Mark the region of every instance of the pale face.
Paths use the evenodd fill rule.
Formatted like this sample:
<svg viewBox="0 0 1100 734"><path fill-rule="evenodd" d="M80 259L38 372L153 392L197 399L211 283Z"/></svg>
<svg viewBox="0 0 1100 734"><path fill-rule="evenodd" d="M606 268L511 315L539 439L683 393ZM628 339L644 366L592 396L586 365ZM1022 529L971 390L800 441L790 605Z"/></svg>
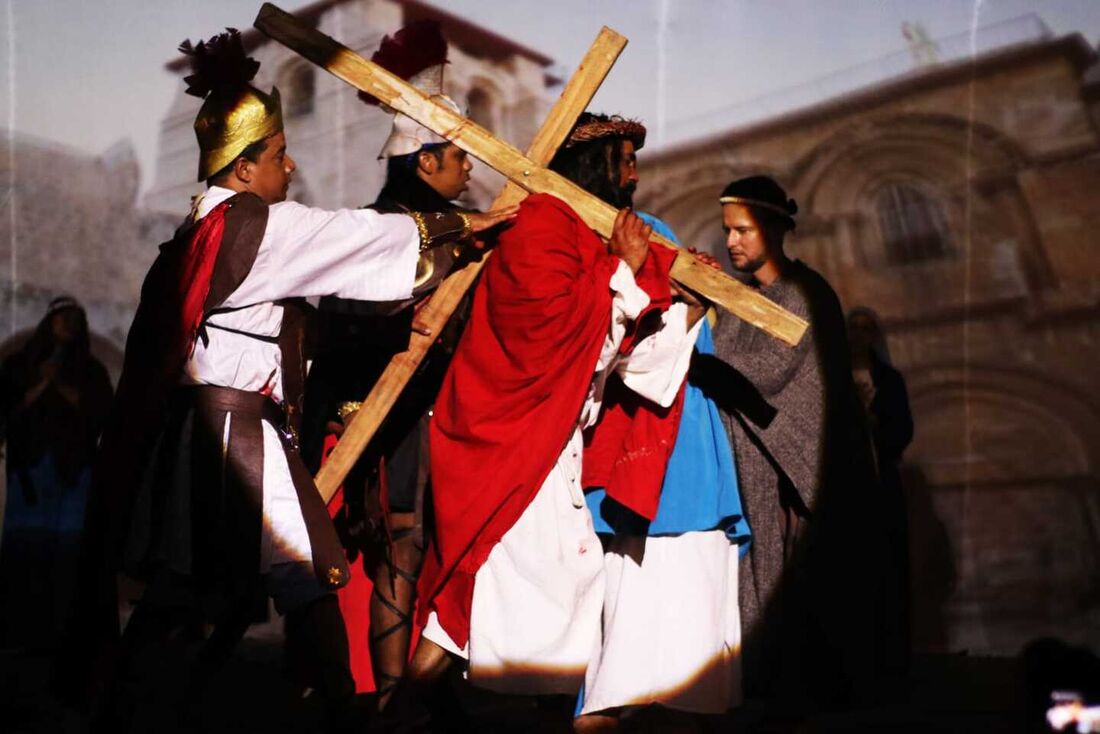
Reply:
<svg viewBox="0 0 1100 734"><path fill-rule="evenodd" d="M768 261L768 249L764 230L758 225L749 208L743 204L729 203L722 205L723 229L727 236L726 244L733 267L740 272L752 273L760 269Z"/></svg>

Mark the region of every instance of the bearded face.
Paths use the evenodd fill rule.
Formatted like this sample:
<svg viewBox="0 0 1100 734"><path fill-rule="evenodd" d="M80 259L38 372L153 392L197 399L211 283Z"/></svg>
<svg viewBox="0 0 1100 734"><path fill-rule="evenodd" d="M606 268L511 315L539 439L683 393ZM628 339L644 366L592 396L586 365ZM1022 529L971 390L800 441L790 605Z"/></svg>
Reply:
<svg viewBox="0 0 1100 734"><path fill-rule="evenodd" d="M634 141L620 137L590 141L568 148L562 148L548 167L600 199L617 208L632 207L634 194L638 183L637 162Z"/></svg>
<svg viewBox="0 0 1100 734"><path fill-rule="evenodd" d="M609 146L609 172L615 191L615 200L609 202L617 208L633 207L633 195L636 190L638 181L636 151L632 140L620 140L618 144L618 156L610 155L615 151L614 147Z"/></svg>

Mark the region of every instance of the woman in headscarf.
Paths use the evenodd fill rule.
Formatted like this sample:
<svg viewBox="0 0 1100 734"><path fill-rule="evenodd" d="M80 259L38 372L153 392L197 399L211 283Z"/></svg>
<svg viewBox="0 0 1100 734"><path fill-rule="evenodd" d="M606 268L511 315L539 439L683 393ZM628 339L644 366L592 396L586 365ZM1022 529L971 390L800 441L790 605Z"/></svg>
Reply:
<svg viewBox="0 0 1100 734"><path fill-rule="evenodd" d="M5 646L51 647L62 625L74 586L79 538L83 522L90 466L113 391L106 368L91 355L86 314L78 302L64 295L54 299L30 339L0 367L0 397L7 450L7 497L0 561L0 604L3 626L0 630Z"/></svg>

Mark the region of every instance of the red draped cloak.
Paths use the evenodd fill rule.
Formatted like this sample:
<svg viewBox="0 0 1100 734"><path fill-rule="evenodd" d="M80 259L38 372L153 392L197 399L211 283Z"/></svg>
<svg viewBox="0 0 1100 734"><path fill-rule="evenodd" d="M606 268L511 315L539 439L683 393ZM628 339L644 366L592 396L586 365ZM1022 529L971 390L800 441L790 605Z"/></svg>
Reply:
<svg viewBox="0 0 1100 734"><path fill-rule="evenodd" d="M514 225L501 236L499 245L486 266L474 300L471 317L436 402L431 429L431 469L435 530L419 583L418 621L423 624L434 609L443 628L459 646L467 643L475 574L504 533L516 522L545 481L576 425L609 328L613 295L609 281L622 260L609 254L604 243L565 202L548 195L532 195L525 200ZM635 280L652 298L648 311L666 308L670 302L668 273L676 253L651 244L649 259ZM654 453L650 482L660 489L665 463ZM669 437L675 437L675 419L667 416L660 429ZM622 350L632 349L632 334L628 334Z"/></svg>

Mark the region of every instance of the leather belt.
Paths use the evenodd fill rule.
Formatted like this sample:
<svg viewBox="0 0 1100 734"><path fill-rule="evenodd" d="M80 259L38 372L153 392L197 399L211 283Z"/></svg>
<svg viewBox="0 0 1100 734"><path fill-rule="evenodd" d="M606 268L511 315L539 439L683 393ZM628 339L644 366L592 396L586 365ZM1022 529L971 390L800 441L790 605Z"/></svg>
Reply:
<svg viewBox="0 0 1100 734"><path fill-rule="evenodd" d="M272 425L277 431L284 442L293 450L297 451L299 447L298 433L290 424L285 408L269 396L256 392L227 387L207 385L198 385L182 388L194 396L194 400L209 407L247 416L258 417Z"/></svg>

